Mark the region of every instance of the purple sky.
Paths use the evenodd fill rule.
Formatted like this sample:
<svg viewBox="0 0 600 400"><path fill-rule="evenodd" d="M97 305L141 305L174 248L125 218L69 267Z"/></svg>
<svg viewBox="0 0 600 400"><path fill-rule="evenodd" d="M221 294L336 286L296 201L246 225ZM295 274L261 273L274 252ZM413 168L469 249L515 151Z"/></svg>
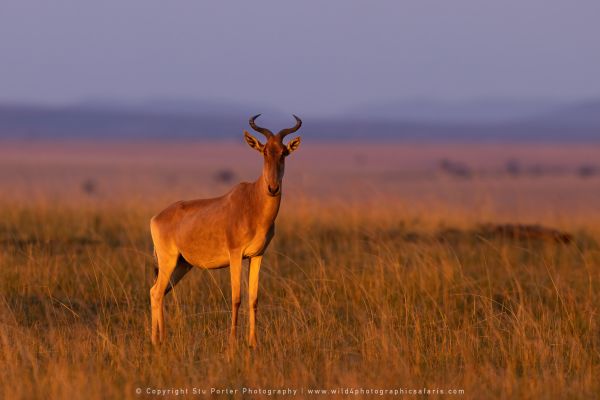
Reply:
<svg viewBox="0 0 600 400"><path fill-rule="evenodd" d="M115 0L89 1L73 0L0 0L0 101L73 102L93 98L132 100L159 97L230 100L267 105L301 114L338 112L352 106L382 100L423 98L461 100L485 97L579 99L600 96L600 0L514 0L492 1L472 0L356 1L352 0L286 1L215 1Z"/></svg>

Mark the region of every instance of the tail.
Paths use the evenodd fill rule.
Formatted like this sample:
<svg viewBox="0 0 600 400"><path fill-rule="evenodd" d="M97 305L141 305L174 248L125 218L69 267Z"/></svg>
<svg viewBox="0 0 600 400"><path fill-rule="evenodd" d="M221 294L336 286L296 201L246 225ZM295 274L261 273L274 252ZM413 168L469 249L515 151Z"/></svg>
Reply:
<svg viewBox="0 0 600 400"><path fill-rule="evenodd" d="M159 268L158 267L158 262L156 250L154 247L153 251L155 262L154 268L154 272L155 282L158 277Z"/></svg>

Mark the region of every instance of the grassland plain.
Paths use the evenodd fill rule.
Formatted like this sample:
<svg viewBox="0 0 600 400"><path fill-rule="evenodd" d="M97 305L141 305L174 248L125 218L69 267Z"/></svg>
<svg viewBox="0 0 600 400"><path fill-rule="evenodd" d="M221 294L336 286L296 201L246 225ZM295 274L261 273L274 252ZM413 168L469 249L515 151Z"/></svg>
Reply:
<svg viewBox="0 0 600 400"><path fill-rule="evenodd" d="M127 181L106 178L113 170L94 166L100 185L99 194L82 184L76 168L50 160L48 164L12 165L13 174L30 177L27 167L46 171L43 181L63 182L60 198L48 188L31 197L27 184L7 195L0 207L0 398L141 398L148 388L280 388L303 390L347 388L465 390L461 398L592 398L600 393L600 325L598 318L600 299L600 221L595 203L597 189L584 189L598 180L581 182L559 177L519 187L529 187L512 212L506 211L502 193L517 191L511 180L437 180L432 186L445 193L396 195L374 192L354 200L286 193L275 239L268 251L261 271L257 351L247 350L243 334L233 361L226 357L230 313L228 271L192 271L166 300L168 342L159 349L152 348L149 338L150 318L148 292L153 280L153 259L148 227L149 217L180 192L166 194L155 186L172 184L155 175L156 185L116 199L101 191L126 193ZM511 215L556 227L573 235L572 243L477 235L480 223L506 222ZM586 205L575 209L559 195L566 186L578 188ZM361 185L333 179L329 191L350 193ZM458 207L465 193L490 194L474 205ZM247 308L241 307L241 331L245 333ZM393 182L415 188L414 178ZM424 199L423 205L415 206L412 195ZM32 181L29 186L43 188L43 182ZM142 179L129 178L133 189ZM313 184L296 176L306 188Z"/></svg>

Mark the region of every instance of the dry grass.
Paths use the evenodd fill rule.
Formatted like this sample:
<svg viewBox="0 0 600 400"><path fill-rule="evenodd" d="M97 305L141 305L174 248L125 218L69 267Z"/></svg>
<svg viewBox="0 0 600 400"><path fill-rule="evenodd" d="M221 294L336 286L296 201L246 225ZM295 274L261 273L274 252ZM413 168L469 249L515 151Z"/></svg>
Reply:
<svg viewBox="0 0 600 400"><path fill-rule="evenodd" d="M260 348L254 353L241 346L232 363L225 358L229 317L228 271L193 271L167 300L168 343L157 351L150 346L148 292L153 264L147 227L150 209L2 206L0 231L3 248L0 275L0 373L1 398L136 398L135 388L288 387L301 389L338 387L464 389L468 398L553 398L559 395L582 399L600 391L600 343L598 317L600 298L600 253L596 237L584 229L575 231L575 242L569 245L554 242L520 241L460 235L442 241L435 232L446 227L442 218L407 215L392 209L364 214L353 208L331 210L308 207L282 215L276 239L265 260L261 281L259 332ZM240 322L245 329L245 309ZM470 227L467 221L458 230Z"/></svg>
<svg viewBox="0 0 600 400"><path fill-rule="evenodd" d="M598 191L589 185L598 181L541 180L531 185L498 178L465 181L444 179L416 181L414 177L393 180L392 194L384 193L376 171L364 178L380 191L362 192L369 200L297 196L320 185L291 171L288 181L299 185L287 192L275 239L268 251L261 272L257 351L248 351L243 336L234 360L227 361L226 348L230 315L228 270L191 272L166 300L168 343L157 350L149 342L149 291L153 278L153 261L148 228L149 217L182 191L194 198L212 184L189 186L195 175L173 182L162 178L177 173L156 165L150 174L118 178L113 165L83 171L53 160L47 164L27 164L5 174L0 186L8 193L9 182L20 182L23 193L41 192L30 198L14 192L0 206L0 398L14 399L49 398L138 398L136 388L265 388L317 389L352 388L403 389L464 389L463 398L588 398L600 394L600 321L600 223L597 212ZM530 221L565 230L574 236L570 243L527 237L499 237L476 234L482 223ZM322 178L323 182L338 182L338 186L327 186L329 192L350 193L362 187L358 180ZM79 175L99 177L98 192L81 191ZM49 182L61 185L62 198L57 199L51 190L40 190ZM564 187L573 188L567 205L580 204L579 209L562 205ZM516 207L506 208L505 196L520 193ZM243 302L240 330L245 333L247 310ZM124 192L129 186L131 195L117 200L107 194ZM46 172L39 183L28 169ZM414 190L399 198L395 193L398 188ZM471 204L462 200L479 196L484 200ZM163 187L179 188L165 196ZM419 207L410 201L416 198L425 200ZM32 178L29 186L18 176Z"/></svg>

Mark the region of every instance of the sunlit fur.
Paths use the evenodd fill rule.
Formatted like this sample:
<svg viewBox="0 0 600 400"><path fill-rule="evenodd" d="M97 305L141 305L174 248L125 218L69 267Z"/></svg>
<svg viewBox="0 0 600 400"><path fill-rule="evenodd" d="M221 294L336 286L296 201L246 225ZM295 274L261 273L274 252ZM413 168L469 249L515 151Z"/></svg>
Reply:
<svg viewBox="0 0 600 400"><path fill-rule="evenodd" d="M285 157L299 147L300 137L291 140L287 146L283 144L283 137L300 127L301 121L297 118L297 126L274 135L268 130L254 126L254 116L250 123L252 127L263 132L267 139L265 145L245 130L244 136L248 144L264 156L263 172L256 181L239 183L223 196L215 198L176 202L152 218L150 225L158 266L156 282L150 291L152 319L152 343L157 344L165 340L165 327L163 311L163 298L192 267L211 269L230 266L232 306L230 342L235 342L238 312L241 300L241 272L243 259L250 259L249 284L249 345L254 348L257 344L255 329L259 273L262 257L274 234L274 225L280 206Z"/></svg>

